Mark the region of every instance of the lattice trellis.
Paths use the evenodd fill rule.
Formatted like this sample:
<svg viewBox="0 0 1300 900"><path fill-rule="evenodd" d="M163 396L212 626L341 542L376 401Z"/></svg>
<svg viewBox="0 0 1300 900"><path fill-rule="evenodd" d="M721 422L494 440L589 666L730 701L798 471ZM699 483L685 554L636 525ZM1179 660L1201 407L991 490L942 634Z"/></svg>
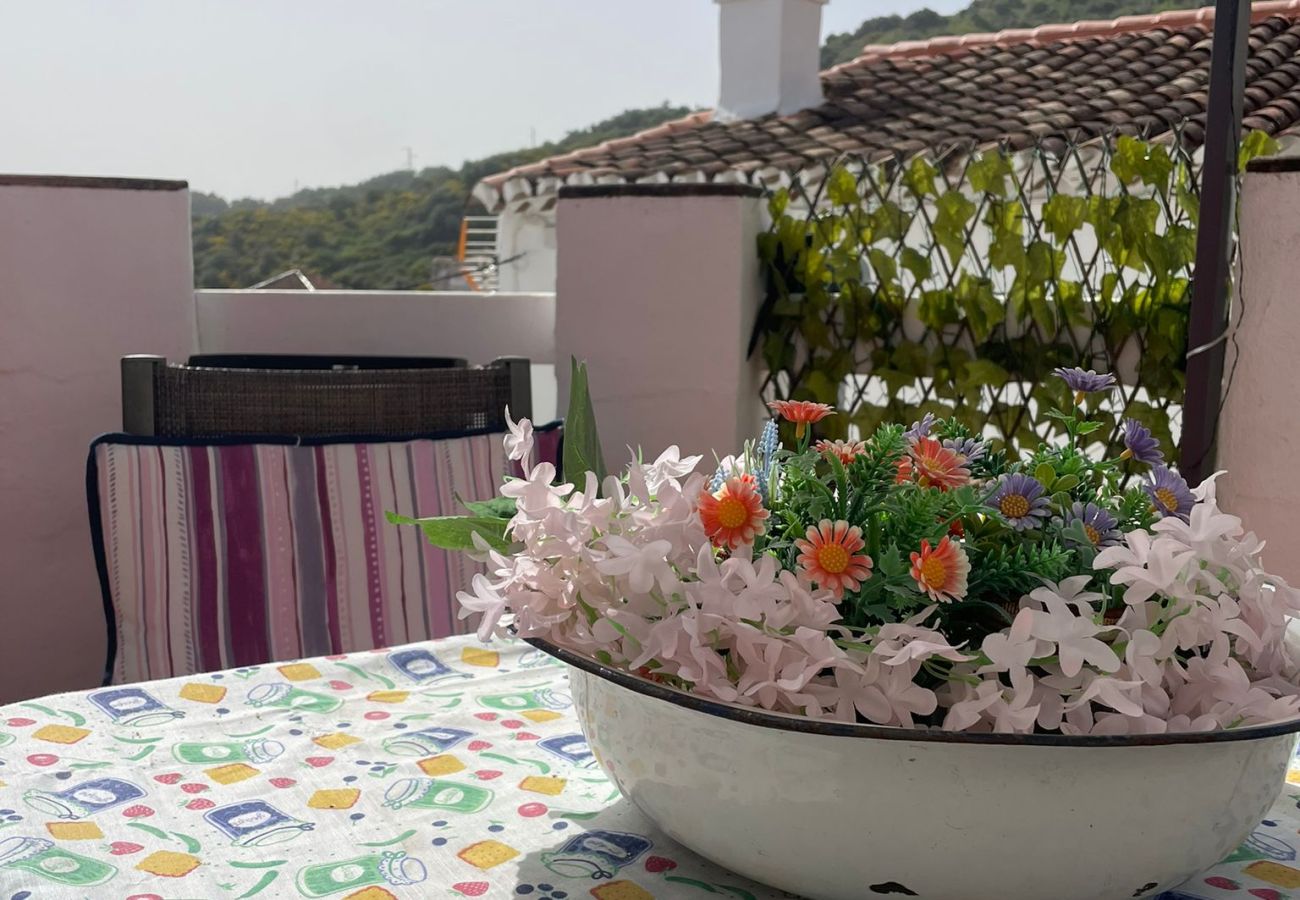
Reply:
<svg viewBox="0 0 1300 900"><path fill-rule="evenodd" d="M1048 410L1068 403L1067 389L1049 374L1053 367L1078 365L1116 373L1122 386L1109 397L1094 399L1095 413L1113 426L1097 433L1114 448L1121 419L1129 415L1147 424L1173 459L1183 396L1189 300L1198 207L1197 155L1175 130L1152 142L1122 135L1072 146L1056 139L1027 151L961 152L879 161L845 158L820 173L798 175L769 199L773 222L759 243L769 288L754 339L769 371L764 396L806 398L835 404L847 413L821 423L827 437L870 431L882 421L910 422L927 412L958 418L974 431L1013 447L1054 437ZM1266 135L1246 139L1244 157L1271 150Z"/></svg>

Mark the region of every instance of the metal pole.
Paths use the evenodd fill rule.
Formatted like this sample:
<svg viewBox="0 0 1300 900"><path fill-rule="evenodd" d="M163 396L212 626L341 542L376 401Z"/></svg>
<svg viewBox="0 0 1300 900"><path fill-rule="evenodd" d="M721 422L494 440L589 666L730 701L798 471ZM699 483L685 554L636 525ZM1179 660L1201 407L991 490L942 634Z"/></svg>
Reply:
<svg viewBox="0 0 1300 900"><path fill-rule="evenodd" d="M1186 384L1179 469L1190 484L1197 485L1213 471L1224 366L1226 334L1230 306L1232 243L1235 226L1237 166L1251 10L1249 0L1217 0L1210 70L1210 78L1203 155L1199 222L1189 324Z"/></svg>

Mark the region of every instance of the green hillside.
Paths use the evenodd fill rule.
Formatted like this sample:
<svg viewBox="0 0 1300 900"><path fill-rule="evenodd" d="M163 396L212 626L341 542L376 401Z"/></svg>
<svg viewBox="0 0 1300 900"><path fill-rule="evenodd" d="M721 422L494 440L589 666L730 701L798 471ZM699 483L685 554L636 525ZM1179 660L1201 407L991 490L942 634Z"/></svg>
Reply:
<svg viewBox="0 0 1300 900"><path fill-rule="evenodd" d="M211 194L192 192L195 284L200 287L246 287L285 270L295 267L320 274L340 286L355 289L396 290L430 288L432 255L452 255L474 184L484 176L518 165L621 136L688 114L691 109L664 104L658 107L630 110L537 147L502 153L465 163L457 169L438 167L388 173L348 187L307 189L274 201L241 200L230 202Z"/></svg>
<svg viewBox="0 0 1300 900"><path fill-rule="evenodd" d="M240 200L232 202L201 192L192 193L195 283L201 287L245 287L292 267L317 273L342 286L355 289L418 289L431 287L431 257L452 255L463 214L474 211L469 192L481 177L518 165L621 136L685 115L690 109L664 104L658 107L630 110L535 148L507 152L463 164L460 168L438 167L388 173L348 187L307 189L274 201ZM821 50L824 67L854 58L863 45L954 34L1145 13L1188 5L1189 0L975 0L965 9L946 17L926 9L907 15L870 18L852 33L830 35Z"/></svg>
<svg viewBox="0 0 1300 900"><path fill-rule="evenodd" d="M821 60L824 67L851 60L868 44L886 44L904 40L916 40L945 35L985 32L1094 19L1112 19L1117 17L1204 5L1210 0L1084 0L974 0L965 9L950 15L942 15L925 8L906 16L891 15L869 19L853 32L829 35L823 46Z"/></svg>

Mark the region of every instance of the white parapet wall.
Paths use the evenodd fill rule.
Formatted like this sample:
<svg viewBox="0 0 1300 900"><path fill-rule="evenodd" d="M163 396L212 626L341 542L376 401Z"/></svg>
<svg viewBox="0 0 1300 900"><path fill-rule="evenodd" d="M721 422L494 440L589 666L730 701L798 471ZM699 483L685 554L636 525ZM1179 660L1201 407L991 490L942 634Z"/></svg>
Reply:
<svg viewBox="0 0 1300 900"><path fill-rule="evenodd" d="M192 351L194 330L188 189L184 183L127 179L0 175L0 464L0 704L45 693L91 687L99 683L105 666L106 632L88 525L85 470L88 447L94 436L121 428L119 358L140 351L183 357Z"/></svg>
<svg viewBox="0 0 1300 900"><path fill-rule="evenodd" d="M1240 262L1233 315L1234 339L1229 341L1227 367L1230 372L1236 359L1219 426L1217 467L1228 471L1218 490L1222 507L1245 520L1245 526L1269 542L1264 557L1268 570L1300 585L1300 530L1297 525L1300 502L1300 479L1296 478L1297 452L1300 448L1300 293L1295 251L1300 244L1300 158L1280 157L1255 161L1244 178L1240 201Z"/></svg>
<svg viewBox="0 0 1300 900"><path fill-rule="evenodd" d="M524 356L533 362L534 418L543 422L555 416L555 294L546 293L490 293L335 291L200 290L195 292L199 350L203 353L238 353L444 356L464 358L476 365L501 356Z"/></svg>

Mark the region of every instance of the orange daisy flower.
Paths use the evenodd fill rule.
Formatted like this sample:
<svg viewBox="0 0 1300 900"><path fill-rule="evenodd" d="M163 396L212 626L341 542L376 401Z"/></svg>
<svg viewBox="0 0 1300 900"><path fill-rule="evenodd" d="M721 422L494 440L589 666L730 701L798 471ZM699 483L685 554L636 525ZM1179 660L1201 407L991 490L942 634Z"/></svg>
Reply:
<svg viewBox="0 0 1300 900"><path fill-rule="evenodd" d="M904 456L897 461L897 474L895 480L897 484L902 484L912 480L913 472L912 462L910 456Z"/></svg>
<svg viewBox="0 0 1300 900"><path fill-rule="evenodd" d="M936 548L932 548L928 541L922 540L921 551L910 553L911 567L910 573L920 590L937 602L950 602L963 599L967 591L970 562L963 548L948 537L944 537Z"/></svg>
<svg viewBox="0 0 1300 900"><path fill-rule="evenodd" d="M707 534L715 546L734 549L738 546L752 544L756 536L764 531L763 523L770 514L763 506L752 476L729 478L716 493L710 493L707 489L701 493L698 506L701 520Z"/></svg>
<svg viewBox="0 0 1300 900"><path fill-rule="evenodd" d="M797 562L802 572L813 582L832 591L837 600L842 597L846 589L853 590L870 577L873 561L869 556L856 553L865 546L860 528L842 520L833 523L824 518L818 525L808 527L806 539L796 539L794 545L800 552Z"/></svg>
<svg viewBox="0 0 1300 900"><path fill-rule="evenodd" d="M865 452L865 441L852 442L841 440L832 441L820 440L814 446L817 451L825 455L835 455L846 466L852 463L855 458Z"/></svg>
<svg viewBox="0 0 1300 900"><path fill-rule="evenodd" d="M966 458L952 449L943 447L941 443L933 438L924 437L915 441L909 449L913 471L919 484L926 487L935 487L942 491L968 484L971 480L971 474L966 465Z"/></svg>
<svg viewBox="0 0 1300 900"><path fill-rule="evenodd" d="M769 408L785 419L796 424L795 439L802 439L808 424L816 423L835 412L834 408L826 404L809 401L783 401L778 400L768 402Z"/></svg>

